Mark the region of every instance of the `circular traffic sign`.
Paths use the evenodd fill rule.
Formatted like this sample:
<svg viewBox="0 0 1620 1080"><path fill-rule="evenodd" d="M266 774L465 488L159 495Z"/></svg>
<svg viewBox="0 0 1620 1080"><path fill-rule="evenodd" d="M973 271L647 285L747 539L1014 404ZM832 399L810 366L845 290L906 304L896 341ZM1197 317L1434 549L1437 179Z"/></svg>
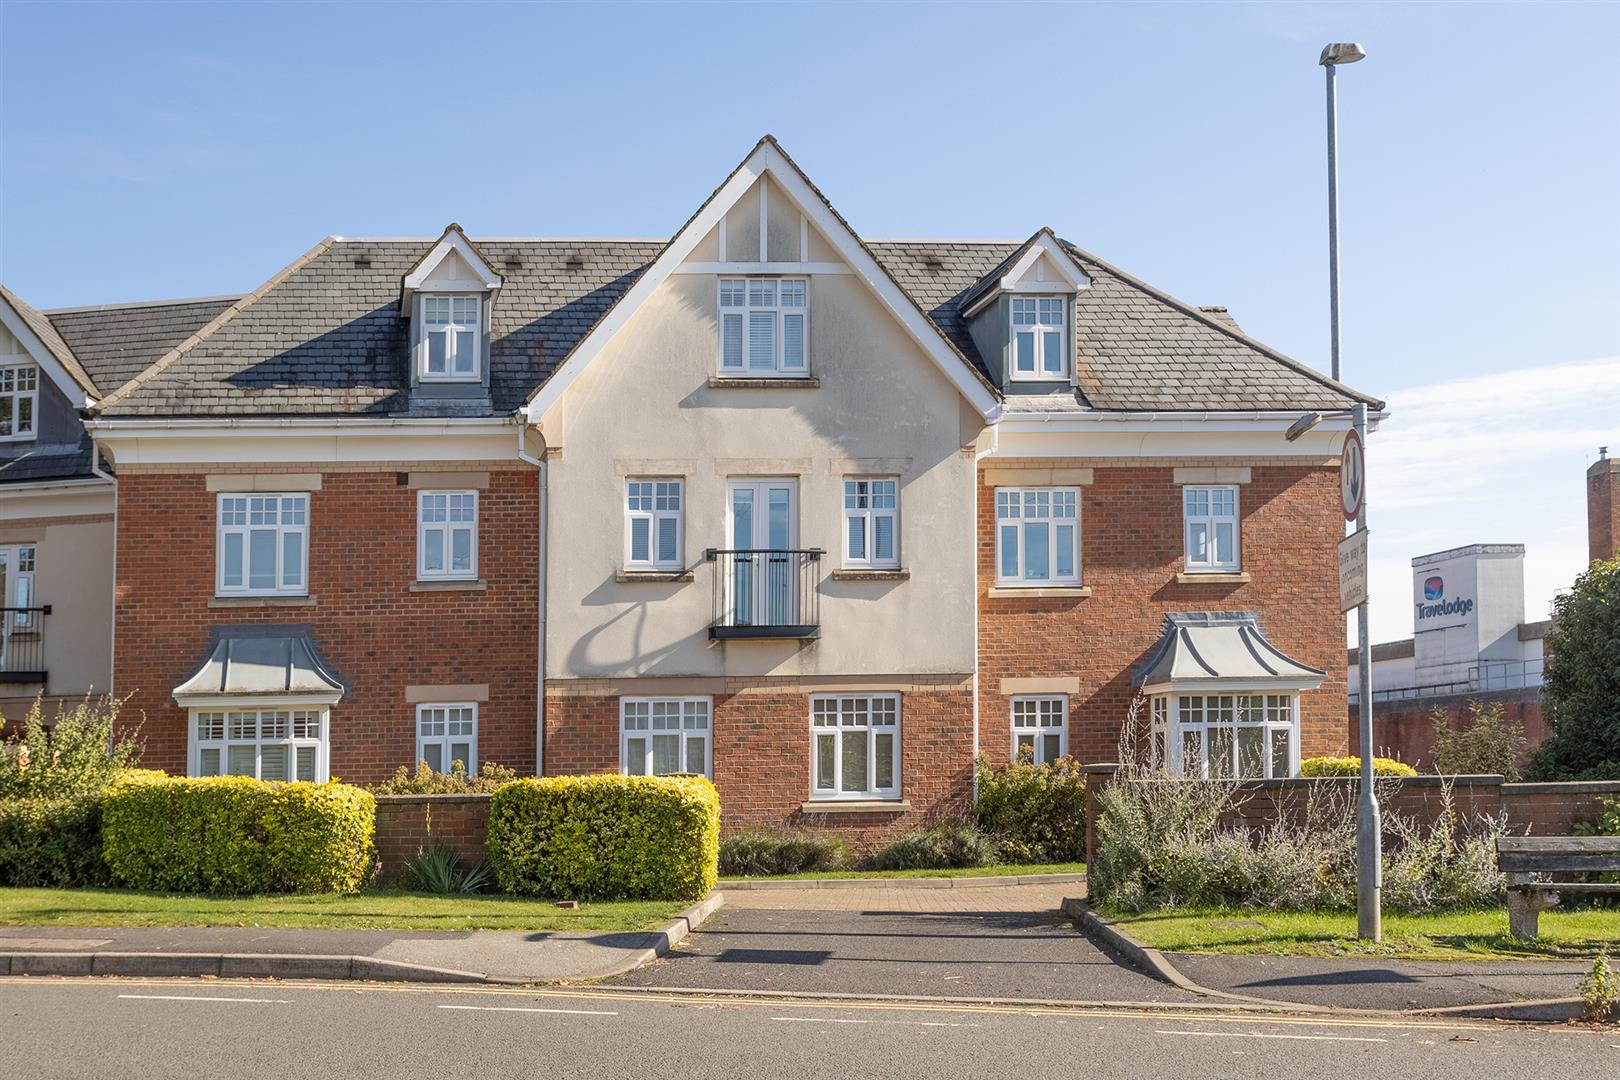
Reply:
<svg viewBox="0 0 1620 1080"><path fill-rule="evenodd" d="M1360 435L1353 427L1347 434L1341 454L1339 482L1343 512L1347 521L1354 521L1359 517L1365 494L1364 444Z"/></svg>

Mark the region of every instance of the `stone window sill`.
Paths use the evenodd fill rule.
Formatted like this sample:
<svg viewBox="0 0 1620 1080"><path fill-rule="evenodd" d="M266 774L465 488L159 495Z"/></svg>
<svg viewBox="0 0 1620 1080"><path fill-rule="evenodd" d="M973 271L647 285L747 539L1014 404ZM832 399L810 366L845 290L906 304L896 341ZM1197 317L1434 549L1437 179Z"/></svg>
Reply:
<svg viewBox="0 0 1620 1080"><path fill-rule="evenodd" d="M618 570L615 575L615 581L619 583L685 583L694 581L694 574L690 571L662 571Z"/></svg>
<svg viewBox="0 0 1620 1080"><path fill-rule="evenodd" d="M801 812L808 813L902 813L911 810L911 804L905 800L812 800L801 803Z"/></svg>
<svg viewBox="0 0 1620 1080"><path fill-rule="evenodd" d="M1247 572L1231 573L1194 573L1183 572L1176 575L1176 583L1181 584L1240 584L1250 582L1251 578Z"/></svg>
<svg viewBox="0 0 1620 1080"><path fill-rule="evenodd" d="M316 605L316 599L311 596L216 596L209 598L208 604L209 608L257 608L280 607L304 607Z"/></svg>
<svg viewBox="0 0 1620 1080"><path fill-rule="evenodd" d="M896 582L910 580L910 570L902 568L879 568L869 569L847 568L833 570L830 576L832 580L846 581Z"/></svg>
<svg viewBox="0 0 1620 1080"><path fill-rule="evenodd" d="M708 380L709 388L736 389L817 389L821 386L819 377L779 377L757 378L722 376L711 375Z"/></svg>
<svg viewBox="0 0 1620 1080"><path fill-rule="evenodd" d="M1052 599L1080 599L1089 597L1093 590L1088 586L1045 588L1023 587L991 587L988 592L989 598Z"/></svg>
<svg viewBox="0 0 1620 1080"><path fill-rule="evenodd" d="M481 591L487 590L489 584L482 580L418 580L412 582L409 588L411 592L448 592Z"/></svg>

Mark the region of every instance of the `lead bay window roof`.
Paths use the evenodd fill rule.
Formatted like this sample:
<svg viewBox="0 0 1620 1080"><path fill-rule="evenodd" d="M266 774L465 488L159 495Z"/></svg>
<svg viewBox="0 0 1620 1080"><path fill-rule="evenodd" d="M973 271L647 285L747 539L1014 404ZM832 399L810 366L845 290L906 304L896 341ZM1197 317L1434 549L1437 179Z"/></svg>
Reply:
<svg viewBox="0 0 1620 1080"><path fill-rule="evenodd" d="M225 702L334 704L348 694L348 685L324 657L312 638L312 629L308 624L214 627L211 633L207 652L189 676L173 688L173 696L180 706L208 706Z"/></svg>
<svg viewBox="0 0 1620 1080"><path fill-rule="evenodd" d="M1133 683L1149 692L1166 689L1189 690L1215 690L1237 686L1259 689L1315 689L1327 673L1288 657L1265 637L1254 612L1184 612L1167 614L1162 635L1152 653L1133 676Z"/></svg>

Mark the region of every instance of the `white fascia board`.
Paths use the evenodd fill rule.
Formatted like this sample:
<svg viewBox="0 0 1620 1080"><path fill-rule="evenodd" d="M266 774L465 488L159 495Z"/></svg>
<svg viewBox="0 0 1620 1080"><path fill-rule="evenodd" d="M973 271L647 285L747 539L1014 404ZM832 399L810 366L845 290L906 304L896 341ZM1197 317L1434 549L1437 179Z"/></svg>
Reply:
<svg viewBox="0 0 1620 1080"><path fill-rule="evenodd" d="M745 161L604 318L576 348L528 404L529 421L537 425L590 362L754 184L768 174L788 197L796 209L825 236L855 275L859 277L959 391L987 420L995 416L999 404L993 392L978 380L932 324L791 165L768 143L763 144Z"/></svg>
<svg viewBox="0 0 1620 1080"><path fill-rule="evenodd" d="M979 450L979 458L1002 457L1297 457L1319 459L1339 456L1349 417L1325 417L1317 427L1292 443L1283 436L1300 412L1237 412L1004 414L995 426L993 439Z"/></svg>
<svg viewBox="0 0 1620 1080"><path fill-rule="evenodd" d="M114 512L114 487L112 482L96 478L0 485L0 522L76 517L110 514Z"/></svg>
<svg viewBox="0 0 1620 1080"><path fill-rule="evenodd" d="M115 464L195 466L213 463L263 462L312 464L362 462L508 461L514 457L511 416L470 418L359 418L342 421L288 418L156 419L151 420L107 419L86 422L99 443L111 453Z"/></svg>
<svg viewBox="0 0 1620 1080"><path fill-rule="evenodd" d="M216 693L189 693L172 695L178 706L185 708L220 709L246 709L270 707L302 707L315 706L327 708L335 706L341 702L343 693L335 691L329 694L305 694L223 695Z"/></svg>
<svg viewBox="0 0 1620 1080"><path fill-rule="evenodd" d="M0 321L22 344L38 367L47 374L76 410L93 406L96 400L63 365L8 303L0 302Z"/></svg>
<svg viewBox="0 0 1620 1080"><path fill-rule="evenodd" d="M485 261L459 231L452 229L444 234L412 273L403 278L403 287L407 297L421 286L452 251L479 275L475 283L483 290L497 290L503 285L503 279Z"/></svg>

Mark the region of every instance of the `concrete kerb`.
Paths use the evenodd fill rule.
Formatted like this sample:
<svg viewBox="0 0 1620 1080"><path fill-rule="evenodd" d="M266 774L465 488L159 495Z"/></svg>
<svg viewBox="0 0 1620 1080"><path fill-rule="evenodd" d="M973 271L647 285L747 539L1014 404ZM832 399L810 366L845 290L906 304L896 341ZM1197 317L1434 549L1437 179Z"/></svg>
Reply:
<svg viewBox="0 0 1620 1080"><path fill-rule="evenodd" d="M520 985L534 984L538 981L355 955L125 952L100 951L94 952L0 952L0 975L255 978ZM656 931L652 945L630 953L610 971L592 973L590 978L604 978L624 973L667 953L724 904L724 894L718 891L686 909Z"/></svg>
<svg viewBox="0 0 1620 1080"><path fill-rule="evenodd" d="M727 879L719 882L716 888L732 891L901 888L956 889L1082 882L1087 878L1083 872L973 877L901 877L893 878L871 877L786 879Z"/></svg>

